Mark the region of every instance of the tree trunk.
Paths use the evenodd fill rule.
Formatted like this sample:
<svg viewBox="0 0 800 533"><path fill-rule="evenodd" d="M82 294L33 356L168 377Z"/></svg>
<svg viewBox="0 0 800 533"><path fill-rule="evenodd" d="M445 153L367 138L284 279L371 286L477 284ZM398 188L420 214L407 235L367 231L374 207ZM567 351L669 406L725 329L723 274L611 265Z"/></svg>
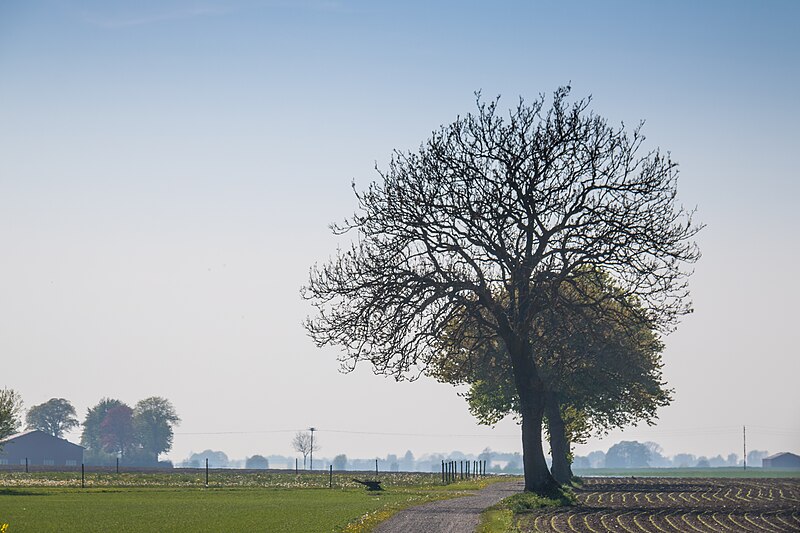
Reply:
<svg viewBox="0 0 800 533"><path fill-rule="evenodd" d="M552 476L545 461L542 443L542 426L545 404L544 386L539 376L532 357L530 344L526 343L520 343L513 347L507 343L507 347L511 356L514 378L520 402L520 412L522 420L522 434L523 460L525 483L525 491L535 492L539 494L545 495L557 488L558 484Z"/></svg>
<svg viewBox="0 0 800 533"><path fill-rule="evenodd" d="M552 474L556 481L562 484L568 484L572 481L573 474L571 470L570 451L570 443L566 435L566 431L565 424L561 415L559 402L556 394L552 392L548 392L546 396L545 409L545 415L547 415L550 440L550 444L552 457Z"/></svg>

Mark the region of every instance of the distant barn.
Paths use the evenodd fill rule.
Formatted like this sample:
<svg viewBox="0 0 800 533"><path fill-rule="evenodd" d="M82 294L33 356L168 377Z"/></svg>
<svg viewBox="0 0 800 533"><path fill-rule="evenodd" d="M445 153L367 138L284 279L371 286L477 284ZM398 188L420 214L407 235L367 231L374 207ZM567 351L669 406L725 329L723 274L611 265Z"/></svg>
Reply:
<svg viewBox="0 0 800 533"><path fill-rule="evenodd" d="M765 458L762 461L762 467L766 469L800 469L800 456L789 452L781 452Z"/></svg>
<svg viewBox="0 0 800 533"><path fill-rule="evenodd" d="M39 430L32 430L9 436L0 440L0 465L25 465L40 466L68 467L82 465L84 448L64 439L58 438Z"/></svg>

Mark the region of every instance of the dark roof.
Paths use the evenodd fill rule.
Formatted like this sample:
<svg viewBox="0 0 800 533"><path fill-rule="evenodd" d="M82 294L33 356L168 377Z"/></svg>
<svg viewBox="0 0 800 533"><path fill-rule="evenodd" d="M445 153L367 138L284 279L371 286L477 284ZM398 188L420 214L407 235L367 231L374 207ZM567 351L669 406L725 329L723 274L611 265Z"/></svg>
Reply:
<svg viewBox="0 0 800 533"><path fill-rule="evenodd" d="M0 445L6 444L24 437L34 434L41 434L46 437L52 439L58 440L65 444L72 446L80 447L85 449L84 447L73 443L61 438L53 436L46 432L39 430L34 429L14 434L6 437L0 440Z"/></svg>
<svg viewBox="0 0 800 533"><path fill-rule="evenodd" d="M800 459L800 457L796 454L789 452L780 452L764 458L765 459L771 460L784 456L790 456L795 458Z"/></svg>
<svg viewBox="0 0 800 533"><path fill-rule="evenodd" d="M19 432L0 439L0 443L3 443L11 441L23 436L33 433L34 433L41 430L29 430L27 431Z"/></svg>

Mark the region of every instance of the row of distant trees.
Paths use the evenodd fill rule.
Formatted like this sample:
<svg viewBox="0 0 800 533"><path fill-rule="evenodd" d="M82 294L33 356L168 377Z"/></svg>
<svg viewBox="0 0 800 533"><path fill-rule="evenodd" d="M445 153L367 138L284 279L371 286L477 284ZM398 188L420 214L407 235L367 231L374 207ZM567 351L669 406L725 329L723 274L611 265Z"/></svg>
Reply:
<svg viewBox="0 0 800 533"><path fill-rule="evenodd" d="M403 455L389 454L385 457L375 458L350 458L345 454L339 454L333 457L320 457L319 461L315 460L318 468L326 469L330 465L335 470L373 470L377 459L380 471L426 471L437 470L442 460L449 458L455 460L468 458L459 451L452 457L442 454L426 455L417 461L410 450ZM258 454L249 456L242 460L232 459L223 451L208 449L198 453L193 453L186 459L178 463L179 467L198 468L205 466L206 459L211 468L284 469L294 469L296 457L275 454L267 456ZM315 452L319 450L316 446L316 435L315 438ZM473 461L477 457L469 456Z"/></svg>
<svg viewBox="0 0 800 533"><path fill-rule="evenodd" d="M265 456L258 454L248 457L243 461L229 459L226 452L208 449L198 453L193 453L186 459L177 465L186 468L199 468L204 467L207 461L210 468L236 468L257 469L266 469L270 468L270 460ZM287 458L280 456L271 456L280 458L275 467L280 468L289 468Z"/></svg>
<svg viewBox="0 0 800 533"><path fill-rule="evenodd" d="M114 464L118 459L122 464L136 466L153 466L159 463L158 457L172 448L174 434L173 427L181 422L173 405L166 398L154 396L139 401L132 407L117 399L103 398L94 406L88 409L84 421L79 422L75 408L68 399L53 398L41 404L30 407L24 415L26 429L37 429L59 438L77 427L82 426L81 443L86 449L84 459L87 464L104 465ZM13 434L21 428L24 410L21 396L12 389L1 389L0 394L0 438Z"/></svg>
<svg viewBox="0 0 800 533"><path fill-rule="evenodd" d="M333 457L319 457L318 468L326 469L329 465L338 471L374 470L376 460L381 471L423 472L438 471L442 461L485 461L487 472L519 474L522 470L522 455L517 452L501 452L486 448L479 454L468 454L458 451L444 453L424 454L417 459L409 449L404 455L389 454L384 457L372 458L350 458L345 454L339 454ZM679 453L672 456L665 456L660 445L654 442L622 441L613 445L606 451L594 451L585 456L575 455L573 465L579 469L606 468L692 468L741 467L743 462L741 457L735 453L710 457L700 456L688 453ZM208 449L198 453L193 453L178 466L199 468L204 466L207 459L211 468L282 469L295 469L295 457L273 454L268 456L254 455L241 460L231 459L222 451ZM751 450L747 455L747 466L761 467L761 460L769 454L766 450ZM315 436L315 453L319 450Z"/></svg>
<svg viewBox="0 0 800 533"><path fill-rule="evenodd" d="M622 441L611 446L607 452L599 451L594 451L585 456L576 456L573 463L575 467L580 469L597 468L643 468L647 467L664 468L668 467L677 468L688 468L735 467L740 466L744 463L737 453L730 453L725 457L718 455L713 457L699 456L688 453L680 453L670 457L662 455L663 449L655 442ZM768 455L768 451L760 450L751 450L747 455L747 466L760 467L762 463L762 459Z"/></svg>

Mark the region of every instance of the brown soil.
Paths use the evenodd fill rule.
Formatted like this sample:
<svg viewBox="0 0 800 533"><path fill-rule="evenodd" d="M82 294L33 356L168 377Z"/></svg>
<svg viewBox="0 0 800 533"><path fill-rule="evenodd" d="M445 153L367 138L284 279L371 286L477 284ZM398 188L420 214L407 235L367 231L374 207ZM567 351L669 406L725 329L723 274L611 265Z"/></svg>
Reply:
<svg viewBox="0 0 800 533"><path fill-rule="evenodd" d="M534 512L518 517L518 527L521 532L650 532L654 533L675 532L783 532L800 531L800 479L620 478L586 478L582 488L575 490L579 503L576 507Z"/></svg>

